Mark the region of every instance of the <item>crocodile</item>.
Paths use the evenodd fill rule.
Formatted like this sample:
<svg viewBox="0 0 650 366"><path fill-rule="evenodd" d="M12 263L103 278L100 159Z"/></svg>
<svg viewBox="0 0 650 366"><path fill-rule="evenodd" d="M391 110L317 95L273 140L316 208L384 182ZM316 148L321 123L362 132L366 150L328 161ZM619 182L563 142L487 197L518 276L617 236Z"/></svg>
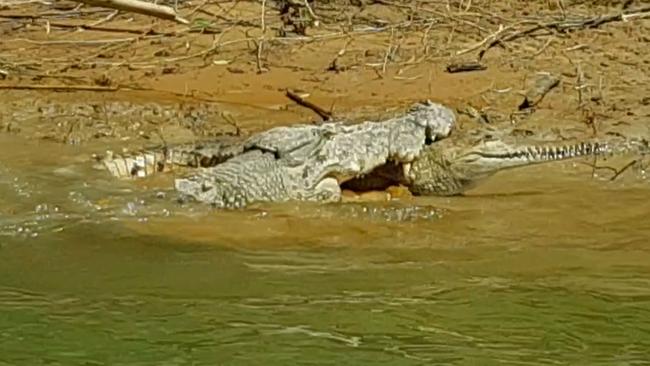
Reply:
<svg viewBox="0 0 650 366"><path fill-rule="evenodd" d="M107 170L116 178L137 178L149 176L158 172L173 170L180 167L205 168L219 165L232 158L253 151L265 152L290 165L298 165L308 158L310 151L315 152L322 148L320 159L326 159L321 163L329 166L320 168L332 170L331 174L346 175L363 174L390 160L407 162L417 156L426 143L447 137L455 125L456 119L454 113L443 105L426 100L413 104L406 112L384 120L350 124L344 121L333 121L318 125L308 124L300 124L276 127L244 139L232 136L222 136L207 142L183 144L172 146L157 146L125 155L115 154L109 150L104 157L95 157L100 163L95 166Z"/></svg>
<svg viewBox="0 0 650 366"><path fill-rule="evenodd" d="M448 138L427 146L413 162L399 165L387 164L376 169L372 174L374 178L370 180L366 178L346 182L342 187L357 190L380 189L387 186L399 184L407 187L412 194L423 196L447 196L460 195L473 188L486 179L500 172L516 168L567 160L588 156L606 156L624 154L646 154L649 150L648 140L642 139L612 140L595 139L549 139L514 136L511 131L504 131L482 128L463 134L456 134Z"/></svg>
<svg viewBox="0 0 650 366"><path fill-rule="evenodd" d="M215 141L200 145L190 144L167 148L147 150L128 156L107 156L101 163L113 175L122 178L147 176L159 171L170 170L178 166L198 167L195 175L175 180L175 188L187 196L225 208L242 207L252 202L263 201L311 200L327 202L340 200L342 183L370 173L378 167L388 163L401 164L413 161L427 144L447 137L453 129L456 119L452 110L440 104L425 100L412 105L406 112L394 117L379 121L369 121L353 124L337 121L314 125L302 124L278 127L262 132L242 141Z"/></svg>

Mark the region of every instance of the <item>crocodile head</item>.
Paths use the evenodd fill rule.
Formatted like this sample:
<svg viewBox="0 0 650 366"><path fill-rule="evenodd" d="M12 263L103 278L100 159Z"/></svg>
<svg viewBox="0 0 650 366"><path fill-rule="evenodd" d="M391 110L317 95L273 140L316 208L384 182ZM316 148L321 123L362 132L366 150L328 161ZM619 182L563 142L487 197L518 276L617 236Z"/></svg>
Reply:
<svg viewBox="0 0 650 366"><path fill-rule="evenodd" d="M415 124L424 128L427 141L433 142L448 137L451 133L456 124L456 117L454 113L451 109L430 100L423 100L416 103L410 107L405 117Z"/></svg>
<svg viewBox="0 0 650 366"><path fill-rule="evenodd" d="M403 164L404 182L415 195L457 195L473 187L487 177L504 170L537 164L570 159L583 156L598 155L608 152L610 147L607 143L589 140L574 142L561 141L549 142L542 142L491 131L481 131L469 136L457 136L429 145L412 164Z"/></svg>

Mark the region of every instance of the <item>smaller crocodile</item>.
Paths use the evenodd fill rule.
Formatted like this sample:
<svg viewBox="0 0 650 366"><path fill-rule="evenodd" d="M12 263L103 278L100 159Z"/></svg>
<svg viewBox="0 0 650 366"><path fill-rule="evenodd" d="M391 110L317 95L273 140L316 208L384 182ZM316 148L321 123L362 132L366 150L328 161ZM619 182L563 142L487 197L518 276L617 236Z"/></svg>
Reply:
<svg viewBox="0 0 650 366"><path fill-rule="evenodd" d="M405 183L413 194L446 196L462 194L496 173L511 169L540 164L574 159L587 156L605 156L625 154L644 154L648 152L648 141L641 139L633 139L624 141L591 139L578 140L542 141L522 138L504 134L495 134L490 131L480 131L479 133L462 138L460 143L455 139L449 139L430 146L414 163L406 166L404 170Z"/></svg>
<svg viewBox="0 0 650 366"><path fill-rule="evenodd" d="M464 134L457 134L426 147L420 155L411 163L399 165L389 164L376 169L373 180L361 179L348 182L343 187L357 190L382 188L378 185L403 184L415 195L434 196L448 196L461 194L474 187L489 177L501 171L527 166L573 159L588 156L605 156L617 154L644 154L649 151L648 140L638 139L608 141L595 139L546 141L514 136L504 131L496 131L480 129ZM375 186L368 186L369 182L375 183Z"/></svg>

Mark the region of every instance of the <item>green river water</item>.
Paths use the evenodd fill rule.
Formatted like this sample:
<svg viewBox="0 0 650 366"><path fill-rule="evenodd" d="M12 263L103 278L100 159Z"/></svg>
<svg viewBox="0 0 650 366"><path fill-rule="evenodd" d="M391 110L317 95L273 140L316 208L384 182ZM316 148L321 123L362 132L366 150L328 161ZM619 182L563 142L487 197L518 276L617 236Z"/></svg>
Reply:
<svg viewBox="0 0 650 366"><path fill-rule="evenodd" d="M498 175L465 197L425 198L394 204L278 205L233 212L214 211L199 205L179 205L171 192L132 182L117 182L79 159L81 148L0 137L0 365L608 365L650 365L650 184L636 175L611 182L591 178L588 170L571 164L523 169Z"/></svg>

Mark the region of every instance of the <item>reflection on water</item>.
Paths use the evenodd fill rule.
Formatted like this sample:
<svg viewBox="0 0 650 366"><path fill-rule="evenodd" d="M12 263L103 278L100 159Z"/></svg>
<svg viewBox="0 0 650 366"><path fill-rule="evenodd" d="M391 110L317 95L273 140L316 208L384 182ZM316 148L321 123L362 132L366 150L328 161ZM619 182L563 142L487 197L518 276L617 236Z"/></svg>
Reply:
<svg viewBox="0 0 650 366"><path fill-rule="evenodd" d="M465 198L424 198L391 204L305 205L259 206L247 211L219 212L200 205L178 205L165 182L117 182L81 163L79 148L48 145L17 147L27 144L2 140L0 174L0 365L209 365L294 364L577 365L639 365L650 360L650 232L647 182L631 179L610 183L590 179L586 171L566 165L511 172L494 178Z"/></svg>

